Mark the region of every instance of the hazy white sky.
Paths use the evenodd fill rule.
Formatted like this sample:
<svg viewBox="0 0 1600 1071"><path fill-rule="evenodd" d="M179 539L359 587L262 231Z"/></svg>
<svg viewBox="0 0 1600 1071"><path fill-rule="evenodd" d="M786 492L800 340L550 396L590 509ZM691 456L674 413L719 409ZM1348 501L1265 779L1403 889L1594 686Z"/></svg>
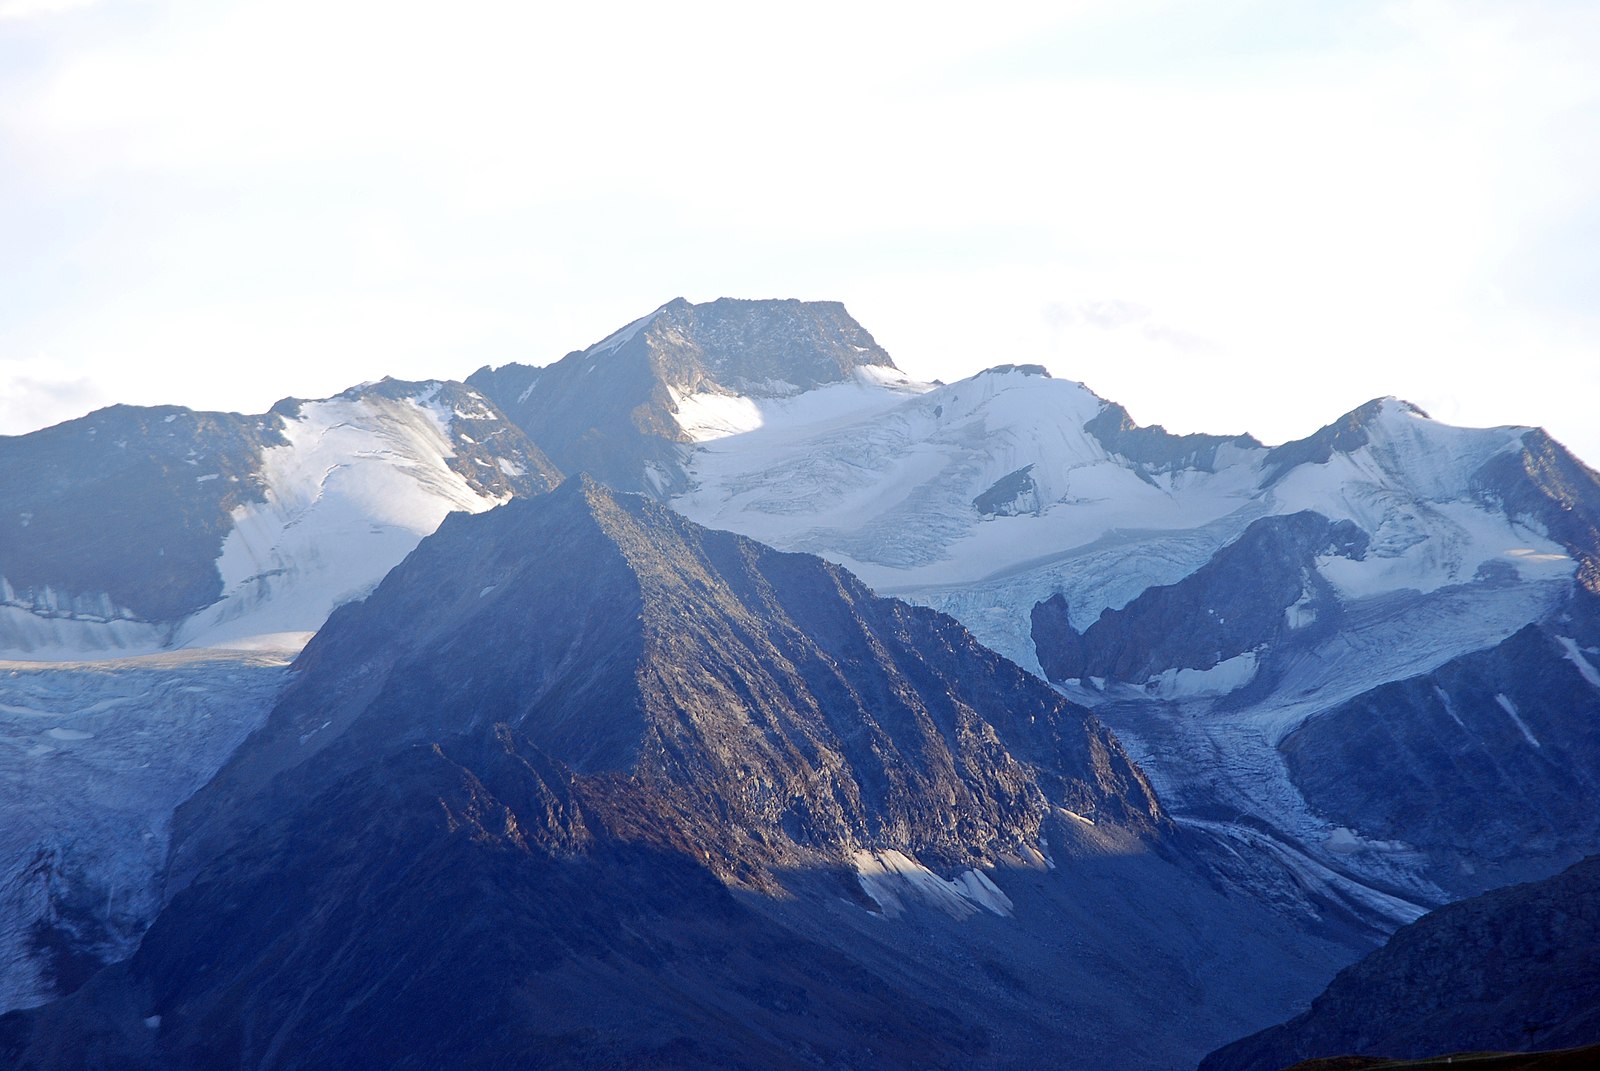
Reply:
<svg viewBox="0 0 1600 1071"><path fill-rule="evenodd" d="M549 363L675 296L840 298L910 373L952 379L1002 361L1039 361L1173 430L1250 431L1270 442L1304 435L1372 396L1397 393L1452 423L1541 423L1594 464L1600 452L1600 3L1573 2L1005 2L563 4L317 0L0 0L0 432L22 432L116 401L261 411L281 396L319 397L380 376L461 378L483 363Z"/></svg>

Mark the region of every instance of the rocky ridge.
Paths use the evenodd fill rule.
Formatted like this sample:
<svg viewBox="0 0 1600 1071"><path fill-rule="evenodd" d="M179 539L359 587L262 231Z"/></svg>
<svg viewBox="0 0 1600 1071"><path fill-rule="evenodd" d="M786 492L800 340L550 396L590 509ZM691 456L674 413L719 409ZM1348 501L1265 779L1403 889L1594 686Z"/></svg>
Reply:
<svg viewBox="0 0 1600 1071"><path fill-rule="evenodd" d="M1027 1067L1074 1052L1068 1066L1137 1067L1195 1059L1200 1043L1279 1006L1349 952L1258 904L1224 896L1210 846L1172 827L1141 775L1094 717L979 645L949 617L872 595L843 569L699 527L658 505L575 478L552 493L444 523L364 601L340 609L307 648L268 723L179 814L167 905L133 958L57 1005L0 1020L0 1051L18 1067L111 1066L415 1066L538 1059L543 1066L780 1067L890 1063L937 1067ZM1169 1028L1151 1030L1147 1008L1164 994L1184 1009Z"/></svg>
<svg viewBox="0 0 1600 1071"><path fill-rule="evenodd" d="M1493 1052L1557 1049L1590 1044L1600 1032L1600 860L1592 857L1540 882L1512 886L1441 908L1395 934L1386 945L1340 973L1304 1015L1217 1050L1201 1064L1201 1071L1275 1071L1299 1060L1345 1054L1417 1059L1448 1051Z"/></svg>

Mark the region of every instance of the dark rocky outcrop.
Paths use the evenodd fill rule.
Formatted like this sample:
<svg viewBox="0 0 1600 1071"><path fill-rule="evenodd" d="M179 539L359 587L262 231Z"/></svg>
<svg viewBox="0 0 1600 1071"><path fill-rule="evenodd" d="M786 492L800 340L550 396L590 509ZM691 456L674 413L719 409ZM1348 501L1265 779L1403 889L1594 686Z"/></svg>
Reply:
<svg viewBox="0 0 1600 1071"><path fill-rule="evenodd" d="M1052 681L1097 677L1139 684L1169 669L1210 669L1222 661L1264 646L1274 646L1294 629L1286 611L1302 603L1306 619L1321 631L1330 627L1338 611L1338 600L1314 567L1317 556L1335 554L1359 559L1364 554L1368 536L1349 521L1332 522L1318 513L1307 511L1259 519L1194 573L1175 585L1152 587L1121 609L1108 609L1080 635L1071 626L1064 597L1057 595L1036 605L1032 613L1032 636L1041 666Z"/></svg>
<svg viewBox="0 0 1600 1071"><path fill-rule="evenodd" d="M1260 486L1270 487L1300 465L1329 463L1334 454L1351 454L1371 441L1371 426L1390 405L1425 418L1427 413L1411 403L1392 398L1381 398L1371 400L1307 437L1283 444L1270 450L1262 462L1263 477Z"/></svg>
<svg viewBox="0 0 1600 1071"><path fill-rule="evenodd" d="M1557 1049L1594 1044L1600 1037L1600 857L1591 857L1544 881L1508 887L1444 907L1397 931L1386 945L1340 973L1304 1015L1215 1051L1201 1065L1201 1071L1276 1071L1300 1060L1347 1054L1419 1059L1447 1052L1494 1052Z"/></svg>
<svg viewBox="0 0 1600 1071"><path fill-rule="evenodd" d="M1454 1053L1427 1059L1402 1061L1379 1057L1344 1056L1298 1062L1286 1071L1416 1071L1462 1071L1463 1067L1469 1071L1590 1071L1600 1064L1600 1045L1538 1052L1496 1053Z"/></svg>
<svg viewBox="0 0 1600 1071"><path fill-rule="evenodd" d="M1507 883L1545 875L1593 850L1600 841L1600 692L1572 657L1599 662L1600 628L1594 627L1598 600L1580 590L1571 609L1541 625L1529 625L1493 648L1459 657L1426 674L1383 685L1310 718L1279 744L1292 780L1316 813L1376 841L1399 841L1425 852L1434 862L1439 882L1457 895L1468 895Z"/></svg>
<svg viewBox="0 0 1600 1071"><path fill-rule="evenodd" d="M566 473L587 472L613 487L665 497L686 485L681 455L686 439L674 418L678 408L673 396L706 392L773 398L847 379L855 367L894 367L890 357L838 302L724 299L697 305L680 298L588 349L574 352L543 369L515 364L477 370L466 382L493 398Z"/></svg>
<svg viewBox="0 0 1600 1071"><path fill-rule="evenodd" d="M1007 363L988 367L978 374L994 374L1001 375L1013 373L1044 378L1052 378L1049 372L1044 366L1037 364L1030 364Z"/></svg>
<svg viewBox="0 0 1600 1071"><path fill-rule="evenodd" d="M1161 425L1138 426L1123 406L1108 402L1096 416L1083 426L1110 452L1134 463L1137 472L1146 477L1186 470L1215 472L1219 449L1230 445L1243 450L1259 450L1263 445L1251 435L1228 436L1197 433L1180 435L1169 432Z"/></svg>
<svg viewBox="0 0 1600 1071"><path fill-rule="evenodd" d="M1025 513L1037 513L1040 507L1036 485L1030 473L1034 466L1029 464L1004 476L985 491L973 499L972 506L981 514L992 516L1007 516Z"/></svg>
<svg viewBox="0 0 1600 1071"><path fill-rule="evenodd" d="M283 442L276 417L197 412L178 407L138 407L118 405L27 435L0 438L0 571L21 603L30 606L46 601L46 588L60 601L109 599L110 606L147 621L174 621L220 597L223 583L215 565L235 507L262 498L258 476L262 448Z"/></svg>

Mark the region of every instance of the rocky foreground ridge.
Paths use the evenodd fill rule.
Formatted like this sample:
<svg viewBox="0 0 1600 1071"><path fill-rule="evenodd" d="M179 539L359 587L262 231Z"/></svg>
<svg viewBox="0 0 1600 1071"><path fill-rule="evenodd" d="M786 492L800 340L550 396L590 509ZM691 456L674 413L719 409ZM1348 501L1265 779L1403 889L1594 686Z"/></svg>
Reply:
<svg viewBox="0 0 1600 1071"><path fill-rule="evenodd" d="M1095 717L979 645L948 616L874 596L837 566L701 528L656 504L576 478L550 494L447 521L367 599L339 610L297 661L295 678L262 730L179 812L168 901L135 955L53 1006L0 1019L0 1051L15 1067L446 1066L466 1059L570 1067L1026 1066L1139 1067L1198 1058L1198 1043L1287 1000L1350 949L1307 935L1288 918L1221 892L1223 852L1172 827L1142 776ZM1152 1029L1152 1006L1183 1008Z"/></svg>

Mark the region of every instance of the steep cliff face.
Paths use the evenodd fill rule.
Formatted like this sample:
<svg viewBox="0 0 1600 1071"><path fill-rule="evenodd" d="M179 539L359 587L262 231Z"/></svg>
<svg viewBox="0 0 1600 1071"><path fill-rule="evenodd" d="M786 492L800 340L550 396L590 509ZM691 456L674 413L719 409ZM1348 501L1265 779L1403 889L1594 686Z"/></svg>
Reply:
<svg viewBox="0 0 1600 1071"><path fill-rule="evenodd" d="M839 567L696 526L661 506L578 478L550 494L448 521L362 602L340 609L300 657L293 682L263 728L179 814L167 905L134 957L59 1004L0 1021L0 1050L17 1066L421 1067L527 1061L558 1067L1038 1066L1140 1067L1194 1060L1205 1043L1267 1018L1351 953L1257 901L1221 892L1226 851L1171 826L1140 772L1092 715L978 644L949 617L874 596ZM1154 1003L1179 1009L1166 1026L1149 1026Z"/></svg>
<svg viewBox="0 0 1600 1071"><path fill-rule="evenodd" d="M664 497L687 488L686 446L694 441L681 408L690 399L781 398L821 386L851 381L856 369L894 370L892 359L838 302L720 300L696 305L679 298L602 340L543 369L514 364L476 371L467 382L494 399L566 473L587 472L616 488Z"/></svg>
<svg viewBox="0 0 1600 1071"><path fill-rule="evenodd" d="M1416 1058L1451 1052L1557 1049L1593 1043L1600 1031L1600 858L1592 857L1549 879L1506 888L1442 908L1396 933L1385 946L1340 973L1304 1015L1216 1051L1201 1064L1202 1071L1275 1071L1303 1059L1348 1054Z"/></svg>

